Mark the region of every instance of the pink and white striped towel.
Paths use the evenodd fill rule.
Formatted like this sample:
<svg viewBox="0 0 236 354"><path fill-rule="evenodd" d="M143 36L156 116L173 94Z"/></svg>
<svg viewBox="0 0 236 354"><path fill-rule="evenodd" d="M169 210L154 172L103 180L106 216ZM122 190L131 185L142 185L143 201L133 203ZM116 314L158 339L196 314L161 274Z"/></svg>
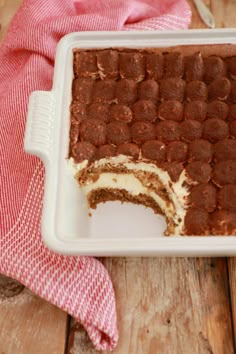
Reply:
<svg viewBox="0 0 236 354"><path fill-rule="evenodd" d="M89 257L72 257L55 254L43 245L40 233L40 224L44 179L44 167L38 158L28 155L23 150L23 141L27 107L29 95L33 90L50 90L52 84L53 68L56 45L60 38L70 32L94 30L118 30L183 29L188 27L192 15L185 0L80 0L75 3L71 0L25 0L13 20L7 35L0 49L0 203L0 272L19 280L37 294L66 311L83 324L96 348L100 350L111 350L116 346L118 338L114 292L109 276L99 261Z"/></svg>

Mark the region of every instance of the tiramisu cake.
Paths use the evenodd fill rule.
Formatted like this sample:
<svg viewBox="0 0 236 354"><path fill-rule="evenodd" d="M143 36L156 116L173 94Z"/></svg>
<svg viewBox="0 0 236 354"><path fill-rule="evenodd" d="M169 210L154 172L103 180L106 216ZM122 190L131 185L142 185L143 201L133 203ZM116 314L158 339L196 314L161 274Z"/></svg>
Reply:
<svg viewBox="0 0 236 354"><path fill-rule="evenodd" d="M173 48L131 49L122 49L74 50L74 73L72 92L69 160L79 185L85 194L90 208L96 208L98 203L109 201L118 201L142 204L165 216L167 225L165 235L236 235L236 49L234 45L210 46L182 46Z"/></svg>

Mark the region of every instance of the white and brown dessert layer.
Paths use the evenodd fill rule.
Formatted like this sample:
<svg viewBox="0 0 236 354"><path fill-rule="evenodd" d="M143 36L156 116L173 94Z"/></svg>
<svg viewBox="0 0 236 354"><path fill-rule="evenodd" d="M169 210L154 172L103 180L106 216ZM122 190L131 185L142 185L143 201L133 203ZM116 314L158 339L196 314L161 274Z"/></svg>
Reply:
<svg viewBox="0 0 236 354"><path fill-rule="evenodd" d="M125 49L83 50L74 50L74 75L72 92L69 161L76 179L87 197L90 208L95 208L98 203L113 200L142 204L165 216L167 223L166 235L236 235L236 47L231 45L219 46L186 47L143 50Z"/></svg>

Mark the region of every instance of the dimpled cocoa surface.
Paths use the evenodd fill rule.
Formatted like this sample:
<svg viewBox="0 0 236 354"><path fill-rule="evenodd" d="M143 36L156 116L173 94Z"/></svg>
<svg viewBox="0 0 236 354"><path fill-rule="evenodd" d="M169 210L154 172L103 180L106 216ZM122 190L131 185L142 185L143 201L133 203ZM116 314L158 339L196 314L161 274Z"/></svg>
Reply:
<svg viewBox="0 0 236 354"><path fill-rule="evenodd" d="M168 171L173 182L177 180L184 168L188 177L186 184L189 192L184 234L189 235L236 235L236 56L219 55L219 49L215 56L211 47L211 55L201 54L201 48L199 47L186 55L184 51L179 49L165 50L106 49L102 50L74 50L74 76L72 86L70 141L69 156L74 158L78 163L86 159L92 162L101 158L120 155L127 155L135 161L149 161Z"/></svg>

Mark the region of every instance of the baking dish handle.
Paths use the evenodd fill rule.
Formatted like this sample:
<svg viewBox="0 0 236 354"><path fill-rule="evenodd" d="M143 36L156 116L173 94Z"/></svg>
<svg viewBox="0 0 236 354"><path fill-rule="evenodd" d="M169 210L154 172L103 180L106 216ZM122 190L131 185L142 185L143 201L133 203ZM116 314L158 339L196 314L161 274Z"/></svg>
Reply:
<svg viewBox="0 0 236 354"><path fill-rule="evenodd" d="M44 161L49 159L52 150L53 144L53 137L55 118L55 93L52 91L35 91L31 93L29 100L28 110L26 126L24 144L24 148L26 152L30 153L39 157Z"/></svg>

